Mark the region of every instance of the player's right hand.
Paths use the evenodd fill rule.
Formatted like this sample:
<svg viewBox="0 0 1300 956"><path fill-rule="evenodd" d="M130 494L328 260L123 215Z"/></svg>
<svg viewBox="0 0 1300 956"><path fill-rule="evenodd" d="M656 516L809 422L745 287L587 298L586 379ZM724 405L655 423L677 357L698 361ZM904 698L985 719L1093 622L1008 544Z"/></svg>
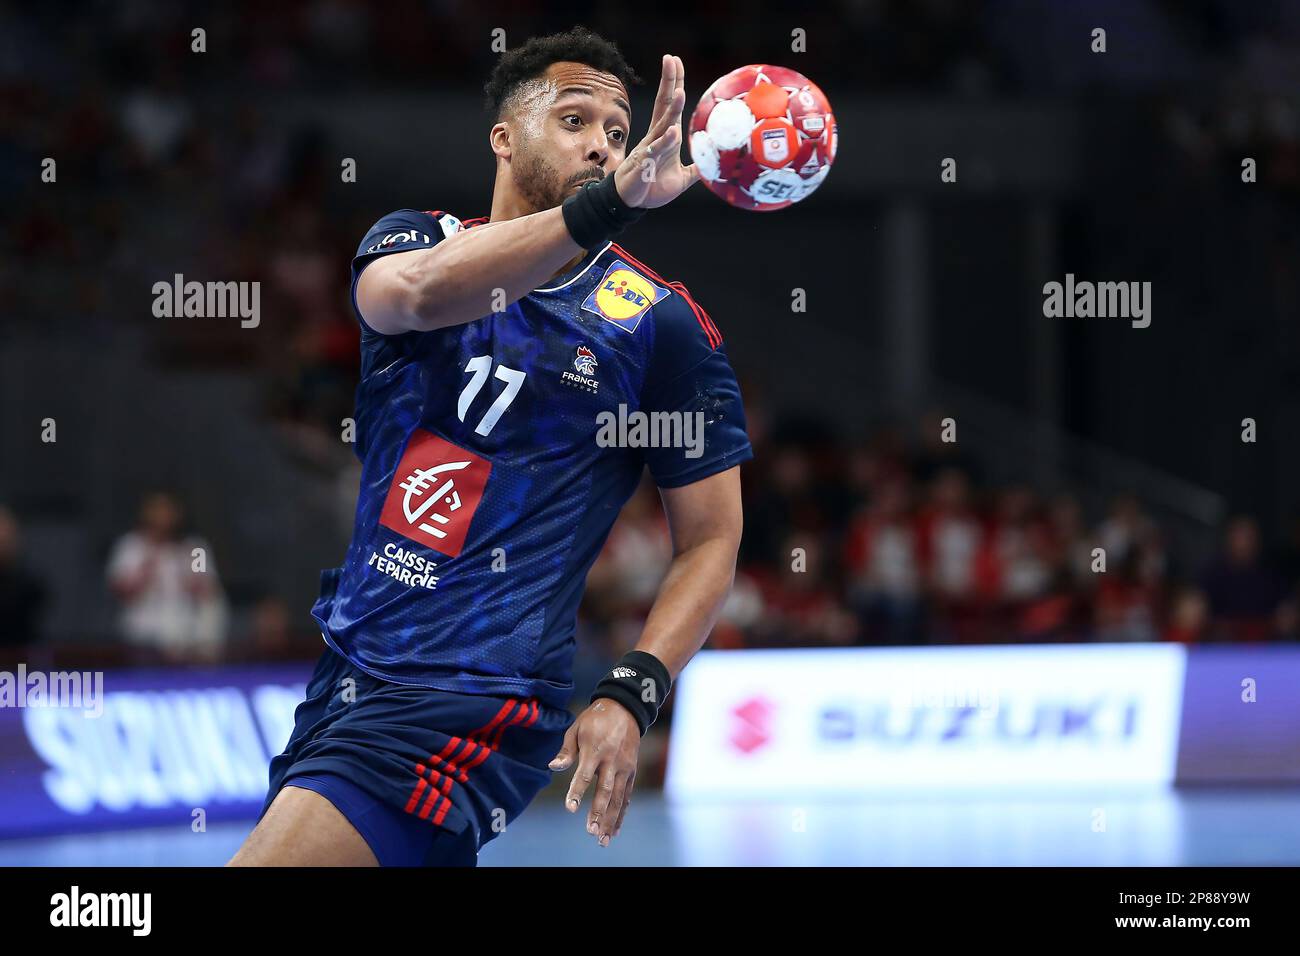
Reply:
<svg viewBox="0 0 1300 956"><path fill-rule="evenodd" d="M596 785L587 819L587 832L595 836L600 846L607 846L619 833L634 787L641 734L635 718L622 704L607 698L598 698L582 712L566 732L562 747L548 766L555 771L562 771L573 765L576 756L578 764L565 799L565 809L575 814L584 795L594 781Z"/></svg>
<svg viewBox="0 0 1300 956"><path fill-rule="evenodd" d="M675 199L699 179L699 174L694 164L683 166L680 151L683 136L681 124L685 101L684 80L684 67L679 57L664 54L661 78L648 131L643 139L624 159L614 174L616 187L620 196L628 206L636 208L657 208Z"/></svg>

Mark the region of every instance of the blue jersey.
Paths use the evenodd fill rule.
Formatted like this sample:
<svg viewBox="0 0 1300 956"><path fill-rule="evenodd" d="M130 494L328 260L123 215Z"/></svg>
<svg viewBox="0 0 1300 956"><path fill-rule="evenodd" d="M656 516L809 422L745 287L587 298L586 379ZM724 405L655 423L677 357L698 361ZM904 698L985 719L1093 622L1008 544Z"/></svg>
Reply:
<svg viewBox="0 0 1300 956"><path fill-rule="evenodd" d="M520 299L469 323L435 331L383 335L361 322L362 377L356 392L355 450L363 466L352 540L342 567L325 571L313 613L327 642L363 670L381 679L465 693L528 696L561 708L569 702L577 609L588 571L646 466L660 488L680 487L751 459L739 389L716 326L680 283L665 280L612 242L587 254L576 266ZM358 277L367 264L384 255L425 248L487 221L407 209L383 217L362 240L352 266L353 305Z"/></svg>

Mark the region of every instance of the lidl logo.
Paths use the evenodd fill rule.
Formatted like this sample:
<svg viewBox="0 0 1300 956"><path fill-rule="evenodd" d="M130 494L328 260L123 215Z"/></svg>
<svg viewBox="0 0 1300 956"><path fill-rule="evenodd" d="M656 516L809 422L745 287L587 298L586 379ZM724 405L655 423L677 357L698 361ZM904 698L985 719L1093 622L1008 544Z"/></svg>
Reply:
<svg viewBox="0 0 1300 956"><path fill-rule="evenodd" d="M647 279L620 260L614 260L597 285L582 303L582 308L598 315L630 333L635 332L643 315L654 305L668 296L670 292Z"/></svg>

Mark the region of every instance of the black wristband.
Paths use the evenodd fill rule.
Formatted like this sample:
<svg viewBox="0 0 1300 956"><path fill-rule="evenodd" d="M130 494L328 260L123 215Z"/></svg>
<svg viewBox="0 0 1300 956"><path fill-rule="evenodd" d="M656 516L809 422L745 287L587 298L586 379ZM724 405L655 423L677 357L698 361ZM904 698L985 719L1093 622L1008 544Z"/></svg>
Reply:
<svg viewBox="0 0 1300 956"><path fill-rule="evenodd" d="M602 697L613 699L632 712L643 736L657 717L659 709L671 689L671 678L665 665L650 653L635 650L627 653L596 687L590 699L589 704Z"/></svg>
<svg viewBox="0 0 1300 956"><path fill-rule="evenodd" d="M566 227L576 243L585 249L592 249L621 233L625 227L639 220L646 210L627 206L618 193L613 174L607 174L601 180L586 183L575 193L564 200L561 207Z"/></svg>

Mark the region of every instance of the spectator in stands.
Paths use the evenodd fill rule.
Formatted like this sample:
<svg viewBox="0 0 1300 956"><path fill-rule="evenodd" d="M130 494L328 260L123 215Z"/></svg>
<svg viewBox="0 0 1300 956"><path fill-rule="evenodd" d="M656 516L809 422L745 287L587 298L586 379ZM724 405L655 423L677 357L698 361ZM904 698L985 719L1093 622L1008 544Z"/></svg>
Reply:
<svg viewBox="0 0 1300 956"><path fill-rule="evenodd" d="M1063 564L1057 563L1052 566L1050 576L1043 591L1017 608L1008 624L1010 635L1017 641L1027 643L1077 641L1083 639L1082 602L1073 580Z"/></svg>
<svg viewBox="0 0 1300 956"><path fill-rule="evenodd" d="M41 578L21 560L21 543L20 530L16 517L6 508L0 506L0 645L22 646L34 643L41 637L40 618L46 602L46 588Z"/></svg>
<svg viewBox="0 0 1300 956"><path fill-rule="evenodd" d="M988 531L985 579L997 600L1011 606L1036 598L1046 590L1051 578L1051 556L1049 528L1040 513L1037 500L1031 490L1021 485L1002 489L998 497L997 514Z"/></svg>
<svg viewBox="0 0 1300 956"><path fill-rule="evenodd" d="M1275 615L1286 594L1285 584L1278 573L1262 559L1259 529L1253 517L1239 515L1230 521L1225 531L1223 552L1206 571L1202 579L1202 587L1208 599L1212 621L1229 641L1258 641L1267 639L1273 629Z"/></svg>
<svg viewBox="0 0 1300 956"><path fill-rule="evenodd" d="M1105 550L1108 565L1114 567L1121 566L1128 556L1130 551L1153 532L1153 522L1142 510L1137 497L1131 494L1122 494L1113 499L1110 512L1096 530L1097 545Z"/></svg>
<svg viewBox="0 0 1300 956"><path fill-rule="evenodd" d="M911 512L908 485L895 478L880 485L873 501L851 524L844 546L844 560L848 576L847 595L860 617L865 639L870 643L907 644L919 642L922 617L921 571L916 528Z"/></svg>
<svg viewBox="0 0 1300 956"><path fill-rule="evenodd" d="M745 559L761 563L780 563L780 547L795 527L824 528L826 524L825 507L817 495L813 459L804 445L773 440L767 461L762 464L764 481L755 489L753 498L746 506L743 551Z"/></svg>
<svg viewBox="0 0 1300 956"><path fill-rule="evenodd" d="M847 454L844 475L848 493L860 503L870 500L880 487L888 483L910 482L911 477L905 464L896 452L876 439L853 446Z"/></svg>
<svg viewBox="0 0 1300 956"><path fill-rule="evenodd" d="M107 574L109 585L121 604L120 631L124 639L144 657L159 657L170 663L215 661L222 656L226 641L226 604L210 547L201 537L181 534L182 511L178 501L171 494L160 492L148 495L142 503L138 526L118 539L111 553Z"/></svg>
<svg viewBox="0 0 1300 956"><path fill-rule="evenodd" d="M1022 624L1021 617L1030 606L1046 595L1054 583L1054 553L1051 529L1043 514L1037 498L1029 488L1017 485L1004 488L997 493L996 511L987 525L984 543L978 562L978 579L982 599L987 609L987 639L1000 642L1014 638ZM1048 624L1048 619L1042 618L1041 613L1032 626L1040 628Z"/></svg>
<svg viewBox="0 0 1300 956"><path fill-rule="evenodd" d="M1273 620L1273 629L1270 639L1276 641L1295 642L1300 640L1300 600L1293 591L1283 600L1279 604L1275 612Z"/></svg>
<svg viewBox="0 0 1300 956"><path fill-rule="evenodd" d="M982 604L978 586L979 557L984 546L985 533L983 524L972 504L968 478L963 471L946 467L935 476L930 488L930 502L918 517L917 532L924 578L936 612L938 627L945 637L962 642L973 642L980 638L982 630Z"/></svg>
<svg viewBox="0 0 1300 956"><path fill-rule="evenodd" d="M854 643L859 636L858 621L844 606L832 576L829 553L821 537L813 531L793 531L781 547L782 558L766 567L756 567L748 571L761 592L765 614L751 632L751 645L765 647L842 646Z"/></svg>
<svg viewBox="0 0 1300 956"><path fill-rule="evenodd" d="M300 648L294 639L290 608L283 598L270 594L261 598L252 608L249 616L247 646L243 649L252 660L263 661L273 661L293 659Z"/></svg>
<svg viewBox="0 0 1300 956"><path fill-rule="evenodd" d="M1081 505L1073 494L1060 494L1053 499L1049 509L1049 522L1056 559L1073 587L1084 592L1090 591L1098 584L1092 568L1093 560L1092 550L1096 545L1088 536Z"/></svg>
<svg viewBox="0 0 1300 956"><path fill-rule="evenodd" d="M1106 572L1098 575L1099 583L1094 602L1095 639L1104 642L1129 642L1152 641L1158 639L1158 622L1162 609L1162 593L1160 579L1150 573L1150 564L1144 560L1144 551L1131 547L1117 566L1108 562Z"/></svg>
<svg viewBox="0 0 1300 956"><path fill-rule="evenodd" d="M1164 640L1187 644L1200 643L1210 639L1212 634L1209 621L1208 604L1204 594L1195 587L1185 587L1180 589L1173 599L1169 615L1169 620L1163 635Z"/></svg>
<svg viewBox="0 0 1300 956"><path fill-rule="evenodd" d="M747 635L753 634L759 626L765 612L762 590L754 575L743 567L738 568L732 588L705 646L709 649L737 649L745 647L749 641Z"/></svg>

